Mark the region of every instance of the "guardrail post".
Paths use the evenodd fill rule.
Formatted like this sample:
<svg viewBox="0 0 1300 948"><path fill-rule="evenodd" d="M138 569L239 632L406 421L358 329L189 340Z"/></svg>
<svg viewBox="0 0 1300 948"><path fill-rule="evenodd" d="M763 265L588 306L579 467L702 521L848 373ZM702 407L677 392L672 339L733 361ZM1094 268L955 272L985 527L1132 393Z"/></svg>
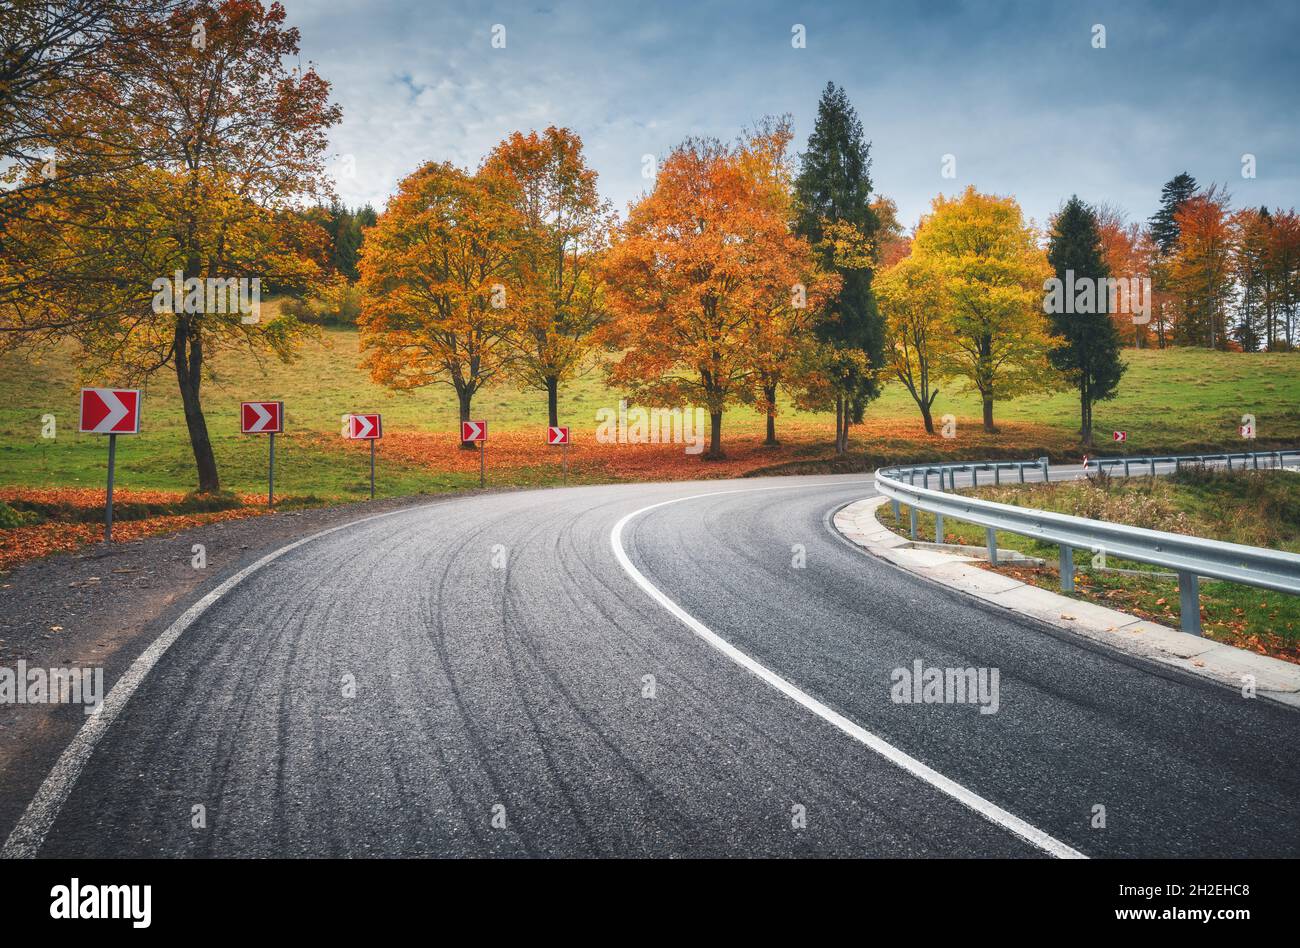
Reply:
<svg viewBox="0 0 1300 948"><path fill-rule="evenodd" d="M940 544L944 543L943 515L936 513L935 516L935 543Z"/></svg>
<svg viewBox="0 0 1300 948"><path fill-rule="evenodd" d="M928 481L930 472L928 466L923 472L923 488L928 489Z"/></svg>
<svg viewBox="0 0 1300 948"><path fill-rule="evenodd" d="M998 561L997 556L996 530L989 528L986 531L986 540L990 565L997 565Z"/></svg>
<svg viewBox="0 0 1300 948"><path fill-rule="evenodd" d="M1124 467L1125 477L1128 477L1130 473L1130 463L1127 458L1123 461Z"/></svg>
<svg viewBox="0 0 1300 948"><path fill-rule="evenodd" d="M1073 593L1075 590L1074 573L1073 550L1070 545L1060 545L1060 583L1062 592Z"/></svg>
<svg viewBox="0 0 1300 948"><path fill-rule="evenodd" d="M1259 470L1259 457L1258 453L1252 453L1251 456L1254 470Z"/></svg>
<svg viewBox="0 0 1300 948"><path fill-rule="evenodd" d="M1153 456L1150 460L1150 476L1156 476L1156 461Z"/></svg>
<svg viewBox="0 0 1300 948"><path fill-rule="evenodd" d="M1049 482L1049 458L1047 457L1040 458L1040 462L1044 476L1044 483Z"/></svg>
<svg viewBox="0 0 1300 948"><path fill-rule="evenodd" d="M894 522L897 525L900 519L900 503L897 499L891 501Z"/></svg>
<svg viewBox="0 0 1300 948"><path fill-rule="evenodd" d="M909 505L910 519L910 537L914 542L917 538L918 528L918 521L917 510L915 506Z"/></svg>
<svg viewBox="0 0 1300 948"><path fill-rule="evenodd" d="M972 465L971 469L972 483L971 487L978 487L978 468L976 465Z"/></svg>
<svg viewBox="0 0 1300 948"><path fill-rule="evenodd" d="M1230 454L1225 455L1225 460L1228 472L1232 472L1232 467L1231 463L1232 459Z"/></svg>
<svg viewBox="0 0 1300 948"><path fill-rule="evenodd" d="M993 466L994 478L995 486L1000 486L1000 465L996 463Z"/></svg>
<svg viewBox="0 0 1300 948"><path fill-rule="evenodd" d="M1175 463L1175 473L1179 472L1181 468L1181 463L1182 457L1175 457L1174 461Z"/></svg>
<svg viewBox="0 0 1300 948"><path fill-rule="evenodd" d="M1198 636L1202 635L1199 608L1199 577L1194 573L1179 571L1179 585L1181 624L1182 631Z"/></svg>

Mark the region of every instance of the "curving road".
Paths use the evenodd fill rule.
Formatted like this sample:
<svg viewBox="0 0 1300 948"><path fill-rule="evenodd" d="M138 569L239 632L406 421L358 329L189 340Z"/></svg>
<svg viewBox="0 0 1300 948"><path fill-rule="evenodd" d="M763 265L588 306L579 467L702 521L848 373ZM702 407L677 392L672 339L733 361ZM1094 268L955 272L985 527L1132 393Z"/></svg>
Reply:
<svg viewBox="0 0 1300 948"><path fill-rule="evenodd" d="M248 577L212 605L167 651L99 742L38 849L42 856L674 855L1017 856L1300 856L1300 714L1138 661L991 608L878 562L834 534L828 521L838 507L875 492L863 476L574 488L468 497L369 520L305 543ZM896 704L890 698L891 670L924 666L998 668L999 710L985 715L971 704ZM784 692L742 665L746 659L789 684ZM1093 827L1096 806L1105 807L1105 828ZM724 653L701 629L736 651ZM694 618L687 625L664 602Z"/></svg>

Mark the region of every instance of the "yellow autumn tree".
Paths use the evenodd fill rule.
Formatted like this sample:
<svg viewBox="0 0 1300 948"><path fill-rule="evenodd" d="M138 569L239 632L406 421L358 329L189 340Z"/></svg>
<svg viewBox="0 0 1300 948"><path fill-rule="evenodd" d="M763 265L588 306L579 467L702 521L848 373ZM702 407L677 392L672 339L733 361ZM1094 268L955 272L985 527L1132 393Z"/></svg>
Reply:
<svg viewBox="0 0 1300 948"><path fill-rule="evenodd" d="M495 148L483 164L486 171L510 181L512 198L525 226L516 248L513 269L521 285L529 289L512 349L511 375L526 386L547 392L549 425L558 425L558 394L560 385L582 372L594 347L594 331L605 318L603 288L599 276L599 258L614 222L611 207L598 194L596 173L583 160L581 139L570 130L551 126L541 133L514 133Z"/></svg>
<svg viewBox="0 0 1300 948"><path fill-rule="evenodd" d="M886 327L885 353L888 372L904 385L918 406L927 433L935 434L932 407L940 391L934 384L943 372L941 368L953 358L953 343L942 274L932 260L910 254L876 277L873 286Z"/></svg>
<svg viewBox="0 0 1300 948"><path fill-rule="evenodd" d="M969 186L959 197L935 197L930 214L923 218L912 243L912 254L919 264L931 267L941 283L947 333L952 339L952 352L940 367L943 375L961 378L982 397L984 430L995 433L993 407L996 400L1059 387L1062 381L1047 362L1048 326L1043 309L1044 283L1052 274L1034 227L1026 222L1015 198L984 194Z"/></svg>

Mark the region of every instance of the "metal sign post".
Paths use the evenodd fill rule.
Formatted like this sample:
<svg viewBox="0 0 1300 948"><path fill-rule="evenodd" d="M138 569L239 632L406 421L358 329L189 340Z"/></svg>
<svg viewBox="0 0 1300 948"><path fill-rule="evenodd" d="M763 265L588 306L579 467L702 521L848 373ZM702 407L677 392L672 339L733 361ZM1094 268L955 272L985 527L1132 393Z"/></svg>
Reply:
<svg viewBox="0 0 1300 948"><path fill-rule="evenodd" d="M79 433L109 434L104 542L112 542L113 497L115 473L116 435L121 434L138 434L140 429L140 407L141 397L140 390L96 388L81 389L80 404Z"/></svg>
<svg viewBox="0 0 1300 948"><path fill-rule="evenodd" d="M552 446L559 445L562 449L562 457L563 483L567 485L568 466L567 461L567 451L570 439L568 426L548 426L546 438L547 444Z"/></svg>
<svg viewBox="0 0 1300 948"><path fill-rule="evenodd" d="M269 434L268 493L268 508L273 507L274 493L275 435L284 431L284 411L283 402L277 401L241 402L241 434Z"/></svg>
<svg viewBox="0 0 1300 948"><path fill-rule="evenodd" d="M462 421L462 443L470 443L477 442L479 446L480 458L480 489L485 488L485 445L487 438L486 421Z"/></svg>
<svg viewBox="0 0 1300 948"><path fill-rule="evenodd" d="M104 538L105 542L111 542L112 536L114 475L115 461L116 433L110 433L109 438L108 466L107 477L105 534Z"/></svg>
<svg viewBox="0 0 1300 948"><path fill-rule="evenodd" d="M382 424L382 416L378 413L356 413L346 416L347 425L344 433L347 438L355 440L370 440L370 499L374 501L375 493L376 440L383 437Z"/></svg>

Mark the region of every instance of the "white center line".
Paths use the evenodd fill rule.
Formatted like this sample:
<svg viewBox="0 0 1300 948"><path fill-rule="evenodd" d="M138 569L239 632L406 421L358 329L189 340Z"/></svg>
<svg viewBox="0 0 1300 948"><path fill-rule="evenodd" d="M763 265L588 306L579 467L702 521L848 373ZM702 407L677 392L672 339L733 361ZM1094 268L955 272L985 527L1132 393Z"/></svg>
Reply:
<svg viewBox="0 0 1300 948"><path fill-rule="evenodd" d="M726 494L810 486L802 484L720 491L692 495L652 504L629 513L616 523L609 535L614 555L624 570L650 597L693 632L728 658L805 708L886 759L979 814L1055 857L1083 859L1087 856L945 776L830 708L726 641L688 613L646 578L630 560L621 542L624 527L635 517L657 508L690 500Z"/></svg>

